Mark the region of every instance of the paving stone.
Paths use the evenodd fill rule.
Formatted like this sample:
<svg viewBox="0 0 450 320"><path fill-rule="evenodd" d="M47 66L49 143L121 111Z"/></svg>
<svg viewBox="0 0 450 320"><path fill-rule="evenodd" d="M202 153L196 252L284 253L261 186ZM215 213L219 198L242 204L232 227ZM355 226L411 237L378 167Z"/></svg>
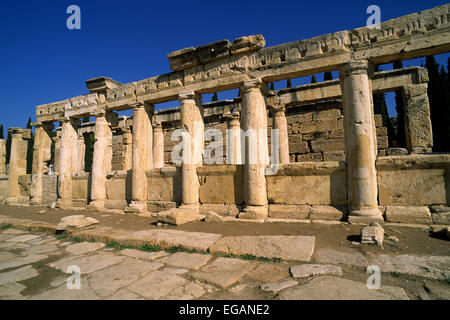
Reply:
<svg viewBox="0 0 450 320"><path fill-rule="evenodd" d="M100 242L91 243L89 242L80 242L82 243L78 243L72 244L66 247L66 251L71 254L74 255L79 255L95 251L104 247L105 247L105 244Z"/></svg>
<svg viewBox="0 0 450 320"><path fill-rule="evenodd" d="M24 243L6 242L2 242L4 243L0 243L0 249L5 249L12 250L28 248L31 245L24 244Z"/></svg>
<svg viewBox="0 0 450 320"><path fill-rule="evenodd" d="M180 275L185 274L188 272L189 272L189 270L181 268L172 268L169 267L161 269L161 271L169 272L171 273Z"/></svg>
<svg viewBox="0 0 450 320"><path fill-rule="evenodd" d="M280 280L284 279L290 276L289 271L289 265L280 263L261 263L253 270L248 273L246 276L254 280L267 283L270 282L276 282Z"/></svg>
<svg viewBox="0 0 450 320"><path fill-rule="evenodd" d="M215 253L219 253L239 255L243 255L247 254L259 257L276 258L280 258L284 260L303 261L310 261L312 255L314 251L315 240L315 236L230 236L219 239L210 249L210 252Z"/></svg>
<svg viewBox="0 0 450 320"><path fill-rule="evenodd" d="M48 254L58 250L58 247L54 244L41 244L43 245L38 245L30 247L24 250L21 254L24 256L30 255L33 254Z"/></svg>
<svg viewBox="0 0 450 320"><path fill-rule="evenodd" d="M326 248L319 250L315 252L313 260L320 263L341 264L366 268L369 266L369 263L365 256L355 249L355 250L344 252Z"/></svg>
<svg viewBox="0 0 450 320"><path fill-rule="evenodd" d="M12 271L8 272L0 273L0 286L1 286L7 283L21 281L32 278L38 275L38 271L34 268L32 266L28 265Z"/></svg>
<svg viewBox="0 0 450 320"><path fill-rule="evenodd" d="M6 234L17 235L25 234L26 232L27 231L17 229L9 228L11 229L7 229L2 232L2 234Z"/></svg>
<svg viewBox="0 0 450 320"><path fill-rule="evenodd" d="M152 252L146 252L134 249L125 249L120 251L120 254L130 257L136 258L144 260L152 261L162 257L168 256L170 254L164 251Z"/></svg>
<svg viewBox="0 0 450 320"><path fill-rule="evenodd" d="M174 300L190 300L201 297L205 294L205 290L204 289L201 285L194 283L190 283L184 286L177 288L171 292L166 296L167 299Z"/></svg>
<svg viewBox="0 0 450 320"><path fill-rule="evenodd" d="M291 267L290 270L292 277L296 278L300 278L312 276L323 275L327 274L334 275L342 276L342 271L340 267L331 265L309 264L305 264L301 265L296 265Z"/></svg>
<svg viewBox="0 0 450 320"><path fill-rule="evenodd" d="M80 289L68 289L66 280L63 284L55 289L47 290L39 294L32 296L30 300L97 300L101 298L95 294L95 293L89 286L87 279L81 276L81 284Z"/></svg>
<svg viewBox="0 0 450 320"><path fill-rule="evenodd" d="M382 273L383 272L400 273L413 275L432 279L447 280L450 276L450 256L422 256L402 255L396 256L380 255L370 260L371 264L379 266Z"/></svg>
<svg viewBox="0 0 450 320"><path fill-rule="evenodd" d="M121 289L106 299L107 300L145 300L144 298L129 290L125 289Z"/></svg>
<svg viewBox="0 0 450 320"><path fill-rule="evenodd" d="M71 242L64 242L59 245L62 247L64 247L69 245L73 243Z"/></svg>
<svg viewBox="0 0 450 320"><path fill-rule="evenodd" d="M88 276L90 286L99 296L104 297L111 295L119 289L127 286L141 278L150 272L154 271L161 267L163 264L143 261L136 259L127 258L123 261L114 265L92 273Z"/></svg>
<svg viewBox="0 0 450 320"><path fill-rule="evenodd" d="M178 252L166 257L158 260L158 261L174 267L184 268L193 270L197 270L208 262L212 257L211 255L202 254L194 253Z"/></svg>
<svg viewBox="0 0 450 320"><path fill-rule="evenodd" d="M252 262L229 258L224 258L220 257L210 264L205 266L192 274L192 277L196 279L205 281L218 286L225 288L230 286L241 279L244 275L251 271L256 265L256 264Z"/></svg>
<svg viewBox="0 0 450 320"><path fill-rule="evenodd" d="M448 284L443 285L439 283L433 283L429 281L425 281L424 283L424 287L428 295L434 300L450 300L450 292Z"/></svg>
<svg viewBox="0 0 450 320"><path fill-rule="evenodd" d="M12 238L5 241L12 242L27 242L34 239L39 238L40 238L40 236L28 234L24 235L22 235L15 237Z"/></svg>
<svg viewBox="0 0 450 320"><path fill-rule="evenodd" d="M409 300L409 299L404 290L398 287L383 286L379 289L368 290L366 283L357 282L332 276L323 276L325 277L314 278L306 284L304 284L289 288L279 293L278 299L283 300Z"/></svg>
<svg viewBox="0 0 450 320"><path fill-rule="evenodd" d="M40 237L33 239L27 242L28 244L32 244L34 245L38 243L44 241L42 240L46 241L45 240L43 237Z"/></svg>
<svg viewBox="0 0 450 320"><path fill-rule="evenodd" d="M169 246L182 246L188 249L194 249L202 251L206 251L222 236L219 234L206 233L198 232L188 232L176 230L169 230L154 229L150 230L144 230L136 232L126 236L132 239L140 240L148 242L159 243L163 243Z"/></svg>
<svg viewBox="0 0 450 320"><path fill-rule="evenodd" d="M268 292L277 293L280 291L296 285L298 284L298 281L292 279L288 279L286 280L274 283L262 284L260 287L261 290L264 291Z"/></svg>
<svg viewBox="0 0 450 320"><path fill-rule="evenodd" d="M0 252L0 261L5 261L16 257L18 256L14 254L6 251L2 252Z"/></svg>
<svg viewBox="0 0 450 320"><path fill-rule="evenodd" d="M177 275L161 271L153 271L141 279L137 281L128 287L128 289L148 299L156 300L166 296L175 289L180 287L186 284L187 280Z"/></svg>
<svg viewBox="0 0 450 320"><path fill-rule="evenodd" d="M0 263L0 271L3 270L11 268L19 267L25 265L37 262L48 258L48 256L46 255L41 255L33 254L28 256L15 258L1 262Z"/></svg>
<svg viewBox="0 0 450 320"><path fill-rule="evenodd" d="M123 261L126 257L118 256L113 254L101 252L97 254L89 256L83 257L66 257L59 260L53 263L47 264L51 267L62 271L63 272L67 273L67 268L70 266L75 265L79 267L82 274L87 274L103 269L107 267Z"/></svg>
<svg viewBox="0 0 450 320"><path fill-rule="evenodd" d="M27 287L23 285L15 282L10 282L0 286L0 300L19 300L24 299L24 297L19 293Z"/></svg>

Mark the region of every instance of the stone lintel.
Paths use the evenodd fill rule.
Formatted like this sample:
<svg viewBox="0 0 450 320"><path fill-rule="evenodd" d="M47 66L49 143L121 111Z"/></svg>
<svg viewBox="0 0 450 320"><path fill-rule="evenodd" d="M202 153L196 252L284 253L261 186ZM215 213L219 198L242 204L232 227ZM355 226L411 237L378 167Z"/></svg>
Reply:
<svg viewBox="0 0 450 320"><path fill-rule="evenodd" d="M122 85L121 83L117 81L107 77L101 76L102 77L98 77L86 80L85 82L90 93L95 93L104 92L110 89L118 87Z"/></svg>

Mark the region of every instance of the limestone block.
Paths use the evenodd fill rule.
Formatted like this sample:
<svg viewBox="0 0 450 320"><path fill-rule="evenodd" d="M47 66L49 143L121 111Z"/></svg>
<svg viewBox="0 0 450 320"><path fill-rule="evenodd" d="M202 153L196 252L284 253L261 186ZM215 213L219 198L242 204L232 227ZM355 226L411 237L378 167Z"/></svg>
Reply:
<svg viewBox="0 0 450 320"><path fill-rule="evenodd" d="M197 173L199 177L200 185L200 189L199 194L201 203L210 204L242 204L243 202L242 186L243 182L242 166L205 166L197 169Z"/></svg>
<svg viewBox="0 0 450 320"><path fill-rule="evenodd" d="M387 155L390 156L400 156L407 155L408 153L408 151L406 149L402 148L388 148L387 151Z"/></svg>
<svg viewBox="0 0 450 320"><path fill-rule="evenodd" d="M199 210L193 209L188 209L177 208L167 211L159 212L158 219L159 222L167 223L175 225L181 225L187 223L201 220L204 216L199 215Z"/></svg>
<svg viewBox="0 0 450 320"><path fill-rule="evenodd" d="M170 68L174 71L178 71L186 69L195 66L199 64L199 60L195 48L191 47L187 48L176 51L168 54L169 64L170 62Z"/></svg>
<svg viewBox="0 0 450 320"><path fill-rule="evenodd" d="M327 152L323 152L323 160L326 161L345 161L345 152L343 151L329 151Z"/></svg>
<svg viewBox="0 0 450 320"><path fill-rule="evenodd" d="M196 48L196 51L201 64L204 64L215 61L219 59L227 57L230 53L229 49L231 44L228 40L222 40L216 42L200 46Z"/></svg>
<svg viewBox="0 0 450 320"><path fill-rule="evenodd" d="M309 216L311 207L308 205L291 205L273 204L269 204L269 217L279 219L309 219Z"/></svg>
<svg viewBox="0 0 450 320"><path fill-rule="evenodd" d="M328 274L342 276L342 271L340 267L331 265L311 264L303 264L301 265L296 265L291 267L290 270L292 277L296 278L300 278L312 276L323 275Z"/></svg>
<svg viewBox="0 0 450 320"><path fill-rule="evenodd" d="M292 153L308 153L310 152L308 144L306 141L299 141L298 139L293 141L293 140L290 139L289 142L289 152Z"/></svg>
<svg viewBox="0 0 450 320"><path fill-rule="evenodd" d="M258 50L264 47L266 43L264 37L261 35L252 35L248 36L245 36L234 40L230 48L231 54L234 55L243 54Z"/></svg>
<svg viewBox="0 0 450 320"><path fill-rule="evenodd" d="M73 216L69 216L63 217L57 227L58 230L63 230L73 228L80 228L88 226L93 224L97 224L98 220L95 219L90 217L86 217L83 215L71 215Z"/></svg>
<svg viewBox="0 0 450 320"><path fill-rule="evenodd" d="M388 141L388 137L386 136L377 136L377 147L380 148L384 149L389 147Z"/></svg>
<svg viewBox="0 0 450 320"><path fill-rule="evenodd" d="M377 222L373 222L368 226L362 228L361 231L361 243L368 244L377 244L380 246L382 246L384 238L384 230Z"/></svg>
<svg viewBox="0 0 450 320"><path fill-rule="evenodd" d="M343 207L337 207L325 205L313 205L311 209L310 216L311 220L332 220L339 221L345 218L346 214L346 208L342 206Z"/></svg>
<svg viewBox="0 0 450 320"><path fill-rule="evenodd" d="M260 289L263 291L269 291L267 292L277 293L280 291L296 285L298 284L298 281L290 279L289 279L275 283L271 283L265 284L260 285Z"/></svg>
<svg viewBox="0 0 450 320"><path fill-rule="evenodd" d="M387 130L387 128L385 127L377 127L376 129L376 133L378 137L382 136L386 136L388 135Z"/></svg>
<svg viewBox="0 0 450 320"><path fill-rule="evenodd" d="M299 131L303 134L311 133L316 132L324 132L332 130L337 130L341 128L339 128L337 119L333 118L335 119L323 119L315 121L307 122L300 123L299 127Z"/></svg>
<svg viewBox="0 0 450 320"><path fill-rule="evenodd" d="M334 130L330 131L330 133L329 137L332 139L343 139L344 137L344 130L340 129L336 130Z"/></svg>
<svg viewBox="0 0 450 320"><path fill-rule="evenodd" d="M445 179L446 174L444 169L433 169L427 170L406 170L378 171L378 177L380 205L385 206L391 205L400 206L419 206L437 204L447 204L447 185Z"/></svg>
<svg viewBox="0 0 450 320"><path fill-rule="evenodd" d="M327 139L331 136L330 135L328 131L324 132L314 132L310 133L302 134L302 139L306 141L314 140L319 139ZM334 130L333 132L335 132Z"/></svg>
<svg viewBox="0 0 450 320"><path fill-rule="evenodd" d="M213 204L203 203L200 208L200 214L205 214L210 211L212 211L222 216L226 216L235 217L238 215L242 208L243 207L238 205L232 204Z"/></svg>
<svg viewBox="0 0 450 320"><path fill-rule="evenodd" d="M317 140L311 141L311 145L313 153L314 152L319 152L336 151L340 151L344 150L345 146L344 145L344 139L321 139Z"/></svg>
<svg viewBox="0 0 450 320"><path fill-rule="evenodd" d="M297 155L296 160L298 162L314 162L323 161L323 157L322 153L306 153L308 154L303 154ZM292 161L290 162L294 162L296 161Z"/></svg>
<svg viewBox="0 0 450 320"><path fill-rule="evenodd" d="M383 126L382 117L382 115L380 114L375 114L374 117L375 122L375 126L378 128Z"/></svg>
<svg viewBox="0 0 450 320"><path fill-rule="evenodd" d="M73 199L79 199L77 200L83 199L87 200L87 199L89 195L88 189L89 187L89 183L87 178L76 178L78 179L73 179L72 184L72 195Z"/></svg>
<svg viewBox="0 0 450 320"><path fill-rule="evenodd" d="M428 207L414 206L386 206L386 221L389 222L405 223L420 224L432 224L431 214Z"/></svg>

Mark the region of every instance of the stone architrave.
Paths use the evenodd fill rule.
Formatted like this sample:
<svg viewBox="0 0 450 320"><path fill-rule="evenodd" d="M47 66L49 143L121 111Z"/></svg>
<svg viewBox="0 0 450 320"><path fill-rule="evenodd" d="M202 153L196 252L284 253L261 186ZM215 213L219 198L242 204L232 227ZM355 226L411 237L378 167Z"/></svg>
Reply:
<svg viewBox="0 0 450 320"><path fill-rule="evenodd" d="M35 129L35 134L32 171L31 198L31 205L40 205L42 202L43 180L43 174L48 173L48 168L45 163L51 159L51 151L53 124L51 123L34 123Z"/></svg>
<svg viewBox="0 0 450 320"><path fill-rule="evenodd" d="M154 168L163 168L164 166L164 135L162 125L160 122L156 122L158 123L154 123L153 132L153 164Z"/></svg>
<svg viewBox="0 0 450 320"><path fill-rule="evenodd" d="M95 128L95 138L93 158L92 168L91 191L91 201L89 206L94 209L100 210L104 208L106 199L106 188L107 174L111 171L112 151L112 132L110 123L107 118L107 113L103 110L99 110L96 115Z"/></svg>
<svg viewBox="0 0 450 320"><path fill-rule="evenodd" d="M21 202L19 182L19 176L26 175L27 161L28 140L31 138L31 129L9 128L9 131L12 135L9 172L8 191L6 202L9 205L15 205ZM27 197L27 204L29 199Z"/></svg>
<svg viewBox="0 0 450 320"><path fill-rule="evenodd" d="M188 138L188 140L183 140L185 143L183 151L183 160L181 166L182 188L182 205L185 206L199 207L199 190L200 186L197 174L197 167L202 164L202 158L204 150L204 133L203 110L201 96L192 91L182 93L179 95L179 99L181 106L181 119L182 127L186 130L189 137L183 137L183 139Z"/></svg>
<svg viewBox="0 0 450 320"><path fill-rule="evenodd" d="M377 177L375 165L376 155L376 144L375 127L372 102L372 94L368 68L369 66L366 60L348 62L341 71L341 84L343 95L345 135L345 149L347 161L348 194L349 210L349 221L366 223L374 221L383 221L382 214L378 208L377 195Z"/></svg>
<svg viewBox="0 0 450 320"><path fill-rule="evenodd" d="M265 100L263 93L267 86L259 79L245 81L241 89L242 102L241 115L241 145L244 163L243 168L243 174L244 188L243 193L245 208L238 218L249 219L262 219L268 216L268 204L266 184L265 170L269 163L267 131L267 114Z"/></svg>
<svg viewBox="0 0 450 320"><path fill-rule="evenodd" d="M127 212L132 213L140 213L147 210L147 184L146 173L149 164L148 157L150 153L148 149L151 145L148 138L152 131L151 128L151 117L154 109L152 105L144 105L144 103L139 102L132 105L133 111L133 126L132 133L133 137L132 146L132 201L127 209Z"/></svg>
<svg viewBox="0 0 450 320"><path fill-rule="evenodd" d="M78 146L78 138L77 129L80 124L80 120L66 117L62 121L60 156L59 167L59 186L58 188L59 198L56 205L61 208L70 208L72 205L72 175L75 173L78 166L77 156Z"/></svg>

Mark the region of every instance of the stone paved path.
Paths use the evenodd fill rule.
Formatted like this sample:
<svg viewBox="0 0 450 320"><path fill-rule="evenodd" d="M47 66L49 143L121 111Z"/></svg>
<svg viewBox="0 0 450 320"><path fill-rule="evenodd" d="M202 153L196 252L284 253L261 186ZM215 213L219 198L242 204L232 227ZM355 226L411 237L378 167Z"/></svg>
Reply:
<svg viewBox="0 0 450 320"><path fill-rule="evenodd" d="M337 256L327 252L320 255L314 265L298 267L302 263L275 262L235 258L222 255L197 252L169 252L161 251L151 252L108 245L98 242L79 242L67 236L57 236L40 232L31 232L2 227L0 231L0 299L137 299L283 299L336 299L344 297L352 299L396 299L427 298L426 294L433 290L442 298L448 299L448 288L434 282L427 282L427 292L413 293L400 287L386 286L381 290L369 290L365 284L365 270L356 265L349 269L338 261L334 266L330 265L332 258L324 259L329 256ZM81 271L78 288L71 289L67 286L77 286L77 271ZM349 280L355 273L359 273L360 281ZM353 259L345 259L347 263ZM324 262L321 268L320 260Z"/></svg>

